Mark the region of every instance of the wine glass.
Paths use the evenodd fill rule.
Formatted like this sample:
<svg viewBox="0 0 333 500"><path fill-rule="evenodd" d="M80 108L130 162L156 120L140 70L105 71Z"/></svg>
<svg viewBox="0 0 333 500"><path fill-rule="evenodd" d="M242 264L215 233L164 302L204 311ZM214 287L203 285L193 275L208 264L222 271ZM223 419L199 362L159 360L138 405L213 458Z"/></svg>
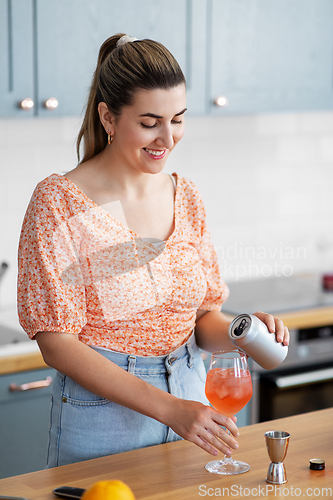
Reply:
<svg viewBox="0 0 333 500"><path fill-rule="evenodd" d="M252 396L252 384L251 377L247 361L247 355L241 351L237 350L230 350L212 353L209 369L206 380L205 392L207 398L215 409L225 415L231 417L245 406ZM250 466L245 462L233 460L230 456L225 456L223 460L217 460L209 462L205 467L211 473L230 475L243 473L249 470Z"/></svg>

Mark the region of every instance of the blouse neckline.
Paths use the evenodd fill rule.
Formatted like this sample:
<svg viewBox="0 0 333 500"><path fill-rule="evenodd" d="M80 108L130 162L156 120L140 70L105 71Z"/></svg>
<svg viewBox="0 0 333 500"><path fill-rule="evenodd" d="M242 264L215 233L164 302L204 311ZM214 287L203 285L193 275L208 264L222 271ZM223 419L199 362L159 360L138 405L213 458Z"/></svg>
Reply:
<svg viewBox="0 0 333 500"><path fill-rule="evenodd" d="M72 181L63 175L56 173L51 175L51 177L56 177L61 179L61 181L68 185L72 190L77 192L79 196L85 198L92 206L96 207L103 212L103 213L124 229L130 233L132 237L144 240L146 239L142 237L137 233L125 225L120 221L104 209L88 196ZM173 230L169 236L166 240L158 240L162 243L166 243L175 235L178 224L178 220L177 213L178 215L179 195L179 177L177 173L173 173L172 176L176 176L175 188L174 205L174 225ZM157 238L150 238L153 239L157 241Z"/></svg>

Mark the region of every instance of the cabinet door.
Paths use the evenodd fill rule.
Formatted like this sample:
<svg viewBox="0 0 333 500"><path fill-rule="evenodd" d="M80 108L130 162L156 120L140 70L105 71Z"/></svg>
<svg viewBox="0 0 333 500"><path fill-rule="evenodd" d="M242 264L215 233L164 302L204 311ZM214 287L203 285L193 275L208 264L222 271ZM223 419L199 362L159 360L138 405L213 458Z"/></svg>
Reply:
<svg viewBox="0 0 333 500"><path fill-rule="evenodd" d="M333 21L333 2L329 0L210 0L211 41L210 82L207 109L216 114L246 113L287 110L287 111L333 109L332 75ZM214 99L221 94L226 96L229 102L227 108L217 109L213 103Z"/></svg>
<svg viewBox="0 0 333 500"><path fill-rule="evenodd" d="M55 370L51 369L36 370L0 376L0 478L31 472L45 468L47 449L49 424L50 404L50 386L38 389L10 391L10 384L20 385L38 381L44 381L47 376L55 377Z"/></svg>
<svg viewBox="0 0 333 500"><path fill-rule="evenodd" d="M84 107L92 77L96 64L99 47L109 36L121 32L140 38L153 38L165 44L178 60L185 73L190 66L187 51L189 47L190 27L187 23L188 15L191 10L192 1L165 0L141 0L137 2L130 0L59 0L55 2L47 0L37 0L38 77L39 115L79 115ZM51 97L55 97L60 104L55 111L47 111L43 105Z"/></svg>
<svg viewBox="0 0 333 500"><path fill-rule="evenodd" d="M32 0L0 0L0 116L33 116L34 110L25 111L18 105L26 98L35 99L33 80L34 75L33 66L33 45L34 40L33 33L33 17Z"/></svg>

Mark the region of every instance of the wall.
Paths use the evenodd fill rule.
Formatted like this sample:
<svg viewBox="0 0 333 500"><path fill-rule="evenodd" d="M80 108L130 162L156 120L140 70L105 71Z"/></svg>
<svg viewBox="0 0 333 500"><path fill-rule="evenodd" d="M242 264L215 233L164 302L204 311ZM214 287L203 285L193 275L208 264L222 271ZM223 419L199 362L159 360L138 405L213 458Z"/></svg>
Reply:
<svg viewBox="0 0 333 500"><path fill-rule="evenodd" d="M209 225L219 258L222 275L227 282L254 277L263 277L313 271L333 270L333 167L333 113L302 113L215 118L209 117L187 117L185 137L169 158L167 172L175 171L193 180L199 188L205 201ZM0 286L0 309L16 301L16 257L19 234L25 210L36 183L53 172L62 173L73 168L76 162L75 141L79 126L80 118L0 120L0 261L8 261L10 267Z"/></svg>
<svg viewBox="0 0 333 500"><path fill-rule="evenodd" d="M219 258L222 275L228 282L252 277L265 277L312 271L333 270L333 113L282 114L216 118L196 118L187 120L186 135L170 159L172 167L191 179L198 185L205 201L209 225Z"/></svg>

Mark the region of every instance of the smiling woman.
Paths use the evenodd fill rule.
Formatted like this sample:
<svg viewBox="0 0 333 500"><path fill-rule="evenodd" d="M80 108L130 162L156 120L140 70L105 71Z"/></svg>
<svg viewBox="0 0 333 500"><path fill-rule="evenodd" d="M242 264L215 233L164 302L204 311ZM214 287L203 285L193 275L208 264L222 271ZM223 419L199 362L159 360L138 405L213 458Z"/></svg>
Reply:
<svg viewBox="0 0 333 500"><path fill-rule="evenodd" d="M139 40L120 34L110 38L102 45L78 142L78 151L83 141L83 158L75 168L64 176L53 174L37 186L25 215L19 249L18 305L21 324L30 337L37 340L46 363L59 371L53 386L48 466L56 466L169 441L185 438L212 454L229 452L238 446L234 438L238 433L234 417L227 418L209 406L204 393L205 371L198 347L214 350L233 347L227 334L229 323L219 310L229 290L220 279L216 255L205 220L205 211L200 194L192 182L175 174L170 176L162 172L168 156L183 136L186 105L185 78L177 62L164 46L151 40ZM274 318L262 314L262 318L274 330ZM283 327L277 323L276 333L283 340ZM230 429L230 436L221 426Z"/></svg>
<svg viewBox="0 0 333 500"><path fill-rule="evenodd" d="M152 124L144 123L144 119L141 123L142 127L150 129L155 128L161 123L161 120L165 119L163 116L152 113L145 113L139 116L145 118L150 118L154 119L153 123L149 121ZM187 108L185 108L179 112L174 115L170 122L171 124L182 125L183 123L183 116ZM159 150L158 149L152 150L153 149L144 148L147 152L157 159L165 156L167 149L163 149ZM182 137L184 131L184 127L180 128L182 129L177 130L175 135L177 142L172 144L171 150ZM185 90L183 86L179 86L174 89L173 88L175 95L178 91L181 95ZM160 94L159 98L166 102L170 97L170 103L173 100L170 94L171 89L168 96L163 96ZM159 93L161 92L159 88ZM164 139L161 137L162 141ZM158 133L161 135L161 132ZM184 99L185 101L185 94ZM151 105L151 103L148 104Z"/></svg>
<svg viewBox="0 0 333 500"><path fill-rule="evenodd" d="M184 132L184 118L186 98L185 85L181 84L169 89L137 90L131 105L124 106L120 115L115 115L104 102L99 103L98 108L100 120L105 129L109 131L113 138L112 144L103 151L108 155L109 163L113 165L113 170L120 169L129 173L133 170L149 173L159 173L163 168L170 153L183 136ZM147 109L152 111L142 112Z"/></svg>
<svg viewBox="0 0 333 500"><path fill-rule="evenodd" d="M138 89L148 90L157 89L169 89L185 83L185 78L181 69L173 55L161 44L150 39L138 40L122 34L111 37L102 44L99 54L97 66L92 83L85 116L79 135L77 144L78 156L81 140L84 139L84 156L82 162L87 160L104 149L106 142L106 135L98 116L98 103L104 102L112 113L117 116L121 114L123 107L131 105Z"/></svg>

